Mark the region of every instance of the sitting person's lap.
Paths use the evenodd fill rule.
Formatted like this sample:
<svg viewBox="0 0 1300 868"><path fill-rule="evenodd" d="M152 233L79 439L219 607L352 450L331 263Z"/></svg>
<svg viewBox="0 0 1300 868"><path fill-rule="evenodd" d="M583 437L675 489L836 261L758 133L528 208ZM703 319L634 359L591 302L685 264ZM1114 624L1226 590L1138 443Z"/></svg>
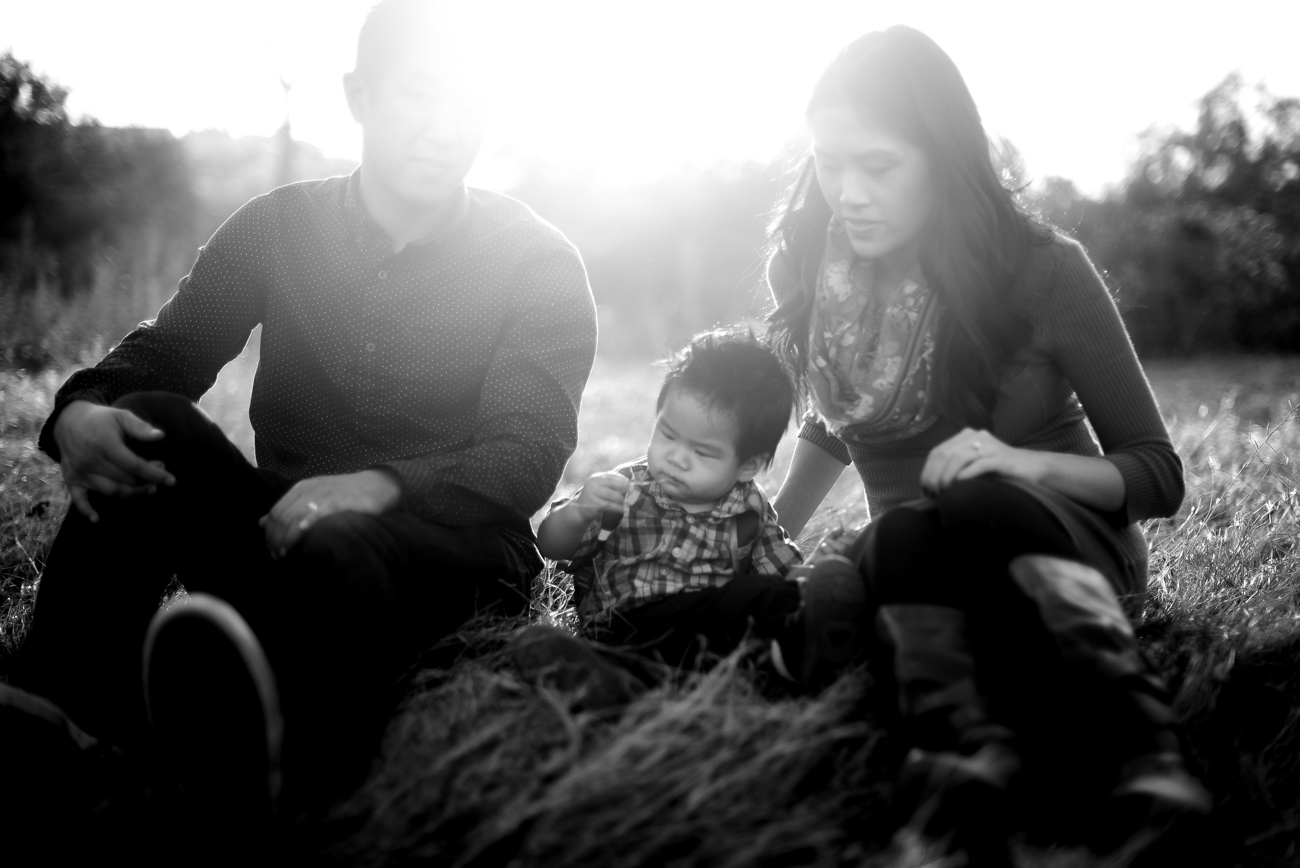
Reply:
<svg viewBox="0 0 1300 868"><path fill-rule="evenodd" d="M19 676L25 684L63 705L74 718L107 739L130 743L139 738L143 719L139 686L141 649L145 630L173 576L189 591L211 593L234 605L261 640L287 691L286 703L326 691L326 702L337 704L351 682L377 703L422 648L452 631L476 612L491 605L518 611L524 606L529 566L494 528L443 528L402 512L377 515L343 512L323 517L281 559L270 556L259 521L292 482L254 467L198 407L181 396L156 392L130 394L116 403L166 432L162 441L132 443L145 459L163 461L178 481L151 494L125 498L90 495L101 518L96 523L72 509L51 549Z"/></svg>
<svg viewBox="0 0 1300 868"><path fill-rule="evenodd" d="M876 519L869 531L873 538L863 549L863 572L878 603L915 603L952 606L977 610L1006 595L1011 587L1007 564L1021 554L1047 554L1076 560L1081 558L1079 549L1051 511L1024 488L987 477L957 482L933 499L898 506Z"/></svg>

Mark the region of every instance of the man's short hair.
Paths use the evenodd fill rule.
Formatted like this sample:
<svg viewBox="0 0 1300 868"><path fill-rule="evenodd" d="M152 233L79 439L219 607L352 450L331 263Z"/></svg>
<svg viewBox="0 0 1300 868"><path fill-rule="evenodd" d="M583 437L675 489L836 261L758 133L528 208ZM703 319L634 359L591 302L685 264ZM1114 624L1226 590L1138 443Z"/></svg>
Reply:
<svg viewBox="0 0 1300 868"><path fill-rule="evenodd" d="M714 329L696 336L683 350L667 361L668 371L657 400L657 409L661 409L670 389L679 388L690 392L712 411L726 413L737 426L736 455L741 462L765 454L769 464L793 414L795 397L791 379L773 351L749 329Z"/></svg>
<svg viewBox="0 0 1300 868"><path fill-rule="evenodd" d="M431 38L443 33L450 24L448 13L437 0L380 0L371 9L364 21L358 37L355 72L368 81L379 82L397 58L410 50L429 50Z"/></svg>

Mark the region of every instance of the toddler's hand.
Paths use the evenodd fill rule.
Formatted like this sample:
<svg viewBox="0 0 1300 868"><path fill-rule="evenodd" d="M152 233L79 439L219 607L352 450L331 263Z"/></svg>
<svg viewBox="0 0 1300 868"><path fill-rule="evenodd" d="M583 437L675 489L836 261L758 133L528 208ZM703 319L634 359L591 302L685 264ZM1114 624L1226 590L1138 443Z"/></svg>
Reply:
<svg viewBox="0 0 1300 868"><path fill-rule="evenodd" d="M829 529L820 540L813 553L814 558L831 555L844 557L858 537L859 531L852 531L844 528L842 524L837 527Z"/></svg>
<svg viewBox="0 0 1300 868"><path fill-rule="evenodd" d="M585 483L581 492L573 503L586 520L593 521L602 517L605 512L614 512L623 513L625 506L624 500L632 484L626 477L614 472L604 472L592 475Z"/></svg>

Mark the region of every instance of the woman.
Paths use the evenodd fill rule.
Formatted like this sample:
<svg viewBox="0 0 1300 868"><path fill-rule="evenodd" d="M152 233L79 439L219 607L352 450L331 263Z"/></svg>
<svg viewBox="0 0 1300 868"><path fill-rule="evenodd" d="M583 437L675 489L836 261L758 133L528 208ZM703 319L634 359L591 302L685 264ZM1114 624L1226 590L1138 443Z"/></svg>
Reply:
<svg viewBox="0 0 1300 868"><path fill-rule="evenodd" d="M913 825L960 848L1005 856L1005 834L986 834L1021 776L1020 735L997 701L1014 710L1038 661L1053 657L1103 729L1115 733L1112 807L1140 827L1151 817L1204 816L1209 796L1184 767L1163 688L1141 656L1116 596L1145 590L1147 548L1136 521L1173 514L1183 498L1182 470L1117 310L1082 248L1027 217L999 181L975 104L952 60L931 39L911 28L897 27L863 36L843 50L818 81L807 111L812 151L774 227L768 277L777 306L770 316L773 340L797 373L814 407L774 504L788 532L796 536L849 462L862 477L873 522L850 551L874 595L874 627L891 649L904 731L915 745L900 776L917 801Z"/></svg>

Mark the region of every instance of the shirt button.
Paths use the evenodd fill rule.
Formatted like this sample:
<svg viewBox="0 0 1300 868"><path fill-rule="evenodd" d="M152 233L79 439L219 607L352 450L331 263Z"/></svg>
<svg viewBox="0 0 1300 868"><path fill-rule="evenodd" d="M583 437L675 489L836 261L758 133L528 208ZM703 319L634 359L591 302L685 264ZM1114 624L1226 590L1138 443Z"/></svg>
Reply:
<svg viewBox="0 0 1300 868"><path fill-rule="evenodd" d="M660 570L660 574L663 575L667 575L669 571L667 567L661 567Z"/></svg>
<svg viewBox="0 0 1300 868"><path fill-rule="evenodd" d="M672 555L676 558L681 558L683 555L683 551L681 547L677 547L672 550Z"/></svg>
<svg viewBox="0 0 1300 868"><path fill-rule="evenodd" d="M387 275L387 272L382 270L378 272L378 276L382 281L382 279L386 279Z"/></svg>
<svg viewBox="0 0 1300 868"><path fill-rule="evenodd" d="M376 345L372 342L368 342L365 346L366 352L375 352Z"/></svg>

